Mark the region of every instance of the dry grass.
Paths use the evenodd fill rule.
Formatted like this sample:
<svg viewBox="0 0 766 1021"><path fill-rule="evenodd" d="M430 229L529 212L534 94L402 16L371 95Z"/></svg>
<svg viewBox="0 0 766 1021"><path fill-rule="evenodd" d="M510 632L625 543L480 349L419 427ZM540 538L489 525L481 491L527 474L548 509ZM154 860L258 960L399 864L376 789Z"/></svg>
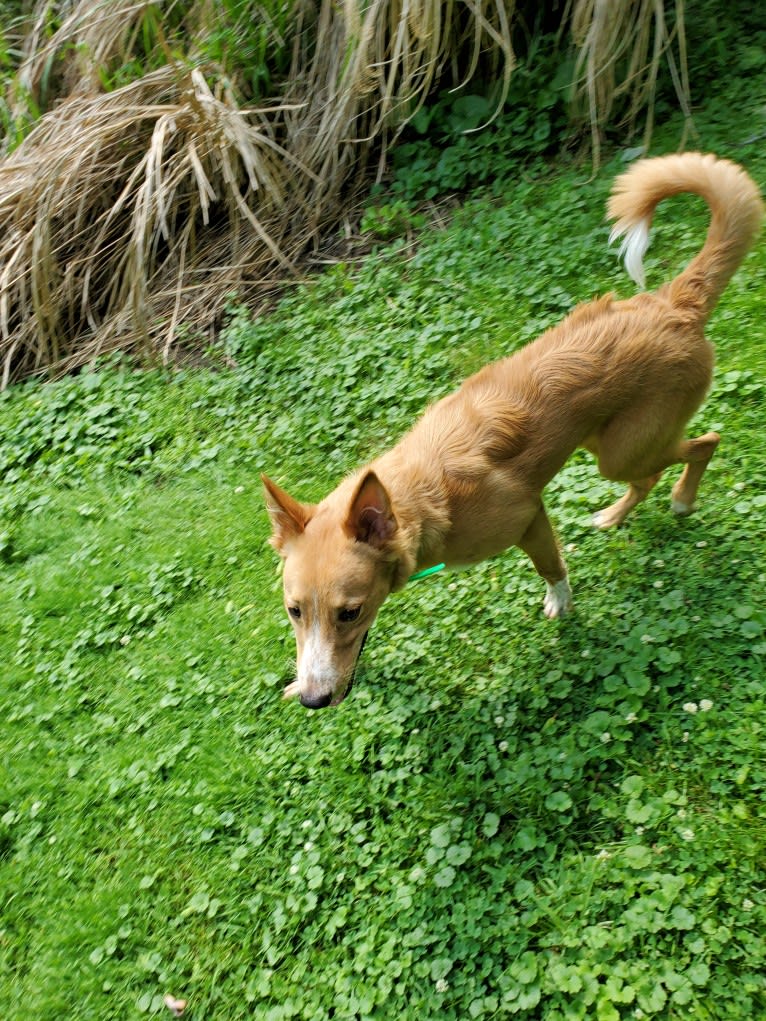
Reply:
<svg viewBox="0 0 766 1021"><path fill-rule="evenodd" d="M674 1L674 28L670 31L664 0L577 0L571 6L571 31L577 51L576 74L576 103L585 105L591 129L594 164L598 166L601 132L611 120L616 104L627 98L628 111L624 119L631 131L642 112L646 115L644 141L647 145L651 134L657 77L663 58L668 61L680 105L689 123L690 113L682 0Z"/></svg>
<svg viewBox="0 0 766 1021"><path fill-rule="evenodd" d="M493 0L372 0L364 8L354 0L310 4L295 0L288 14L289 36L277 39L293 56L282 94L256 110L239 105L237 83L193 52L180 62L155 17L157 5L139 0L37 0L17 77L19 104L46 92L61 99L0 166L0 215L7 226L0 249L0 386L35 373L67 371L116 346L168 359L181 338L209 338L229 294L251 302L297 275L301 257L338 223L360 183L369 179L370 160L384 161L387 146L446 74L457 87L480 68L500 82L498 106L502 106L515 59L511 43L514 3ZM580 49L581 89L587 97L596 153L599 133L621 91L630 90L632 116L651 101L659 61L671 51L659 2L576 0L571 10L572 28ZM151 33L161 65L129 84L104 92L105 71L125 65ZM194 37L219 16L210 0L164 4L175 28ZM61 24L51 36L44 31L54 8ZM258 9L266 27L280 35L264 4ZM626 78L618 81L616 68L628 55Z"/></svg>
<svg viewBox="0 0 766 1021"><path fill-rule="evenodd" d="M201 71L168 66L114 93L70 100L45 117L24 143L0 165L0 213L10 228L3 239L0 284L0 330L4 351L2 383L50 367L63 371L117 345L169 352L181 314L203 330L211 323L223 297L255 271L263 282L290 271L304 240L291 230L291 215L298 212L317 179L276 144L268 117L240 111L213 95Z"/></svg>

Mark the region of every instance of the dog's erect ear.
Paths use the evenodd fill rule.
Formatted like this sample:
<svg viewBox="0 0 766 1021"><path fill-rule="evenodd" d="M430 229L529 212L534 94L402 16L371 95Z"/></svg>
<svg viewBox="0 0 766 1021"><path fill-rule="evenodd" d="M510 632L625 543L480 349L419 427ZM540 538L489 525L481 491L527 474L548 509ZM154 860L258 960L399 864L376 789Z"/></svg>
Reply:
<svg viewBox="0 0 766 1021"><path fill-rule="evenodd" d="M266 506L271 519L273 531L271 542L275 549L281 551L286 541L302 533L311 517L312 507L300 503L280 488L266 476L262 474L262 478Z"/></svg>
<svg viewBox="0 0 766 1021"><path fill-rule="evenodd" d="M376 548L382 548L395 533L398 527L387 492L375 473L370 470L362 480L353 499L345 526L348 533L358 541L366 543Z"/></svg>

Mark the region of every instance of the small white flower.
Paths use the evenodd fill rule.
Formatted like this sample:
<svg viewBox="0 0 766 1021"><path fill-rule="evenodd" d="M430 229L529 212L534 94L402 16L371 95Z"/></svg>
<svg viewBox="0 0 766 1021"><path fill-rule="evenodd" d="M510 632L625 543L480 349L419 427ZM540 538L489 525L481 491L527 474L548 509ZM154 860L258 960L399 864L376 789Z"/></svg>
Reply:
<svg viewBox="0 0 766 1021"><path fill-rule="evenodd" d="M131 640L131 635L124 635L119 639L120 645L125 646L129 644Z"/></svg>
<svg viewBox="0 0 766 1021"><path fill-rule="evenodd" d="M314 843L310 841L306 841L304 845L304 850L307 852L311 851L314 847Z"/></svg>
<svg viewBox="0 0 766 1021"><path fill-rule="evenodd" d="M501 741L498 745L498 750L503 753L508 751L508 741Z"/></svg>
<svg viewBox="0 0 766 1021"><path fill-rule="evenodd" d="M297 875L299 871L299 868L297 864L293 864L290 866L289 873L292 875Z"/></svg>
<svg viewBox="0 0 766 1021"><path fill-rule="evenodd" d="M611 853L605 849L601 849L596 856L596 859L602 861L607 860L611 858Z"/></svg>
<svg viewBox="0 0 766 1021"><path fill-rule="evenodd" d="M688 731L684 731L682 735L682 743L687 743L689 740L689 736L690 736Z"/></svg>
<svg viewBox="0 0 766 1021"><path fill-rule="evenodd" d="M643 826L637 826L635 830L636 835L642 835L645 831L645 827Z"/></svg>
<svg viewBox="0 0 766 1021"><path fill-rule="evenodd" d="M302 826L303 829L307 829L312 828L313 824L312 820L308 819L303 821Z"/></svg>
<svg viewBox="0 0 766 1021"><path fill-rule="evenodd" d="M649 644L654 641L654 637L649 634L645 634L641 636L641 642L645 644Z"/></svg>
<svg viewBox="0 0 766 1021"><path fill-rule="evenodd" d="M694 714L698 711L698 707L697 703L693 702L686 702L682 707L684 711L690 714Z"/></svg>
<svg viewBox="0 0 766 1021"><path fill-rule="evenodd" d="M658 579L654 581L653 585L656 589L660 589L664 586L664 582L662 579Z"/></svg>
<svg viewBox="0 0 766 1021"><path fill-rule="evenodd" d="M440 993L445 993L449 988L449 983L445 978L441 978L436 980L435 987L436 991Z"/></svg>
<svg viewBox="0 0 766 1021"><path fill-rule="evenodd" d="M750 911L754 908L754 904L749 898L745 898L742 903L742 909L746 911Z"/></svg>
<svg viewBox="0 0 766 1021"><path fill-rule="evenodd" d="M703 540L699 541L695 544L697 548L703 548L707 546L707 541Z"/></svg>
<svg viewBox="0 0 766 1021"><path fill-rule="evenodd" d="M699 705L700 711L705 712L710 711L713 707L714 704L712 700L708 699L701 699Z"/></svg>
<svg viewBox="0 0 766 1021"><path fill-rule="evenodd" d="M629 712L625 718L625 722L632 723L637 721L637 714L634 712Z"/></svg>
<svg viewBox="0 0 766 1021"><path fill-rule="evenodd" d="M677 818L681 819L685 819L687 814L686 809L684 808L680 808L676 814L677 814Z"/></svg>
<svg viewBox="0 0 766 1021"><path fill-rule="evenodd" d="M501 715L499 715L494 718L495 725L499 727L503 725L505 721L505 718Z"/></svg>
<svg viewBox="0 0 766 1021"><path fill-rule="evenodd" d="M652 565L656 568L661 568L665 566L665 564L664 560L660 559L655 559Z"/></svg>
<svg viewBox="0 0 766 1021"><path fill-rule="evenodd" d="M605 744L610 742L612 739L611 732L606 731L601 734L600 738L601 742Z"/></svg>
<svg viewBox="0 0 766 1021"><path fill-rule="evenodd" d="M570 552L568 553L574 552L577 548L576 544L572 542L566 544L565 548L566 552Z"/></svg>
<svg viewBox="0 0 766 1021"><path fill-rule="evenodd" d="M680 835L684 841L691 841L695 839L695 835L693 829L688 828L680 831Z"/></svg>
<svg viewBox="0 0 766 1021"><path fill-rule="evenodd" d="M244 492L245 491L245 487L243 485L239 485L234 488L234 493L236 494L240 494Z"/></svg>

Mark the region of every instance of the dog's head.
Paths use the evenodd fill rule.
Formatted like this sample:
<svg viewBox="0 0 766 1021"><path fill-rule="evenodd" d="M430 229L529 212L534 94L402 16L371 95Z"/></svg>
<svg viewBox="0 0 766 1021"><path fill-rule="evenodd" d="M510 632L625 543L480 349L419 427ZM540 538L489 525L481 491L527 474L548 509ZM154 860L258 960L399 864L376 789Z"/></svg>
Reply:
<svg viewBox="0 0 766 1021"><path fill-rule="evenodd" d="M387 492L374 472L369 470L356 481L341 486L317 506L300 503L263 476L266 505L271 518L273 533L271 542L283 559L284 603L297 640L297 679L285 689L285 697L299 697L304 707L317 708L339 704L348 693L364 640L380 607L392 589L397 572L397 558L394 548L398 527Z"/></svg>

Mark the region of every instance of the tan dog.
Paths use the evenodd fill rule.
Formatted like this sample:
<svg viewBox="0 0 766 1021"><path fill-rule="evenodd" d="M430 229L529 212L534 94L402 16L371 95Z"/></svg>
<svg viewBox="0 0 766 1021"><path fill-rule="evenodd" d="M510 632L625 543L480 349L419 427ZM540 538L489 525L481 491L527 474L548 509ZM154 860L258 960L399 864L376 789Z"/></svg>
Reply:
<svg viewBox="0 0 766 1021"><path fill-rule="evenodd" d="M465 381L458 391L435 404L394 448L345 480L317 506L300 504L264 476L266 500L273 527L272 543L284 559L284 599L297 639L297 679L284 690L312 709L340 703L349 690L363 641L383 601L416 571L443 562L449 567L476 563L514 545L526 552L547 587L543 611L551 619L567 613L572 604L566 569L541 499L541 492L578 445L594 453L604 478L630 483L626 495L594 517L598 527L616 526L648 494L667 466L681 462L685 469L672 491L672 511L682 515L693 511L699 482L720 438L715 432L684 441L683 430L710 386L715 355L702 330L720 295L755 238L764 210L757 187L740 167L712 156L691 153L640 161L616 180L608 208L615 237L622 237L627 270L643 287L643 260L653 211L661 199L682 192L697 193L709 204L712 217L704 247L683 272L655 293L643 293L623 302L607 296L577 307L562 323L510 357L489 365Z"/></svg>

